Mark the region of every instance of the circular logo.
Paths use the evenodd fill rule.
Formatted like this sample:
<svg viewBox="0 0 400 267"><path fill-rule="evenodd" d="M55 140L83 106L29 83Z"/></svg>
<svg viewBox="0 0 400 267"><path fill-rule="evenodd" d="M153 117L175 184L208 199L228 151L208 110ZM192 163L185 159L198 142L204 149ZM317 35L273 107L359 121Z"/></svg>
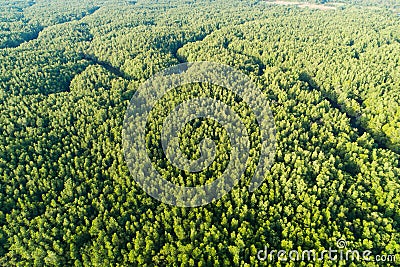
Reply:
<svg viewBox="0 0 400 267"><path fill-rule="evenodd" d="M336 244L339 249L343 249L343 248L347 247L347 241L343 239L338 239L336 243Z"/></svg>
<svg viewBox="0 0 400 267"><path fill-rule="evenodd" d="M214 141L205 137L199 144L201 155L197 160L188 159L180 149L179 132L186 124L197 118L213 119L223 126L229 137L231 145L230 159L224 172L216 179L204 185L194 187L182 186L173 183L165 179L154 166L147 152L146 129L150 112L159 100L171 90L180 86L197 83L206 83L219 86L230 90L244 101L254 114L258 124L261 143L260 154L257 167L249 187L251 192L258 188L265 178L265 174L273 164L275 155L275 128L274 119L266 98L248 76L228 66L209 62L196 62L176 65L158 73L143 83L132 98L126 111L122 134L124 155L130 172L134 179L147 194L160 201L172 205L184 207L193 207L205 205L224 196L238 183L246 168L246 164L249 157L250 145L248 131L240 118L228 104L210 97L202 97L192 98L177 106L166 118L163 123L161 135L161 143L166 159L178 169L193 173L200 172L212 164L216 150Z"/></svg>

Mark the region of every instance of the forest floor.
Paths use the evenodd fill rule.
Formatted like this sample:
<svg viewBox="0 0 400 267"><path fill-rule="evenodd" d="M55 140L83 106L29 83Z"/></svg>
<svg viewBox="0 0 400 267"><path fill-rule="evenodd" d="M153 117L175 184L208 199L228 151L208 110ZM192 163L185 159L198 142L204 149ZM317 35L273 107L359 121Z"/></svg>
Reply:
<svg viewBox="0 0 400 267"><path fill-rule="evenodd" d="M331 6L320 4L316 4L303 2L299 2L281 1L267 1L267 3L279 5L295 5L301 8L307 8L323 10L335 10L336 8L335 6Z"/></svg>

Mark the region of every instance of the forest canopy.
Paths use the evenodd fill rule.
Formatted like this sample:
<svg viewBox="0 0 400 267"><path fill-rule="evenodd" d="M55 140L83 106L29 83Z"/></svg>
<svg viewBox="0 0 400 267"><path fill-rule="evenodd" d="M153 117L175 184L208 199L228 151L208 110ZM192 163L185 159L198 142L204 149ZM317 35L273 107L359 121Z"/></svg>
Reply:
<svg viewBox="0 0 400 267"><path fill-rule="evenodd" d="M319 9L249 0L193 0L149 1L92 0L70 1L44 0L0 1L0 266L278 266L381 266L400 265L400 21L398 0L376 0L308 1L335 9ZM232 149L223 127L211 119L194 120L183 129L180 135L182 149L187 157L194 159L199 157L198 143L205 135L216 142L217 152L215 160L206 171L193 174L172 167L161 150L159 130L167 112L180 103L195 96L211 96L235 108L252 136L249 165L238 185L224 197L205 206L190 208L170 206L152 198L134 181L125 162L122 144L122 131L125 112L131 98L142 83L160 70L180 63L209 61L228 65L249 76L260 88L271 108L276 126L276 148L275 161L261 186L252 193L247 188L259 156L259 128L247 106L229 89L203 84L190 85L170 91L154 109L146 133L147 148L153 164L169 181L186 186L210 182L224 172ZM335 246L337 239L344 239L352 250L370 250L375 255L396 255L396 260L386 263L354 261L284 262L259 261L256 253L265 247L277 250L314 250L320 252Z"/></svg>

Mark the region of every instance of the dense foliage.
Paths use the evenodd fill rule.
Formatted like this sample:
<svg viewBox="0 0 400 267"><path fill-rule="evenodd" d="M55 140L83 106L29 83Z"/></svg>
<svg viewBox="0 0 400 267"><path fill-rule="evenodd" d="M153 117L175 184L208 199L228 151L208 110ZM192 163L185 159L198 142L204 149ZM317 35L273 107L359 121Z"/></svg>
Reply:
<svg viewBox="0 0 400 267"><path fill-rule="evenodd" d="M89 1L22 0L0 2L0 208L0 266L11 266L198 266L250 266L279 264L257 260L257 251L267 246L272 249L297 250L313 249L320 251L333 247L338 238L347 240L351 249L370 250L375 254L397 254L397 262L386 263L392 267L400 262L400 18L380 0L355 1L336 9L322 10L270 4L263 1L139 1ZM252 164L238 186L222 199L202 207L189 209L165 205L151 198L133 180L124 161L121 136L124 113L130 98L143 81L159 70L185 61L213 61L230 65L249 75L262 89L273 110L277 131L277 150L275 162L261 187L251 194L246 188L252 173ZM153 163L176 183L188 185L203 183L224 171L230 148L222 127L209 120L196 120L181 131L182 146L188 157L197 158L196 141L208 135L217 141L219 152L215 162L204 174L188 175L172 168L163 156L159 144L159 125L173 106L194 95L210 95L234 106L252 132L257 132L257 126L243 103L226 90L203 85L177 89L164 98L154 111L147 137ZM343 265L366 266L365 262L332 262L325 259L319 262L280 262L286 266L327 265ZM253 138L251 156L256 160L258 139Z"/></svg>

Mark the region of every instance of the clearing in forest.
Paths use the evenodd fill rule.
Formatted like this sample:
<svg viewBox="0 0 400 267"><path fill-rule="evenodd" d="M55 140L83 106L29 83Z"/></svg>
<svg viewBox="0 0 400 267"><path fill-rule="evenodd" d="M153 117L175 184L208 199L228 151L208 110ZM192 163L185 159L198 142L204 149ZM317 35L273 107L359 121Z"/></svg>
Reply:
<svg viewBox="0 0 400 267"><path fill-rule="evenodd" d="M316 4L304 2L299 2L281 1L267 1L267 3L279 5L295 5L301 8L307 8L323 10L335 10L336 8L337 7L320 4Z"/></svg>

